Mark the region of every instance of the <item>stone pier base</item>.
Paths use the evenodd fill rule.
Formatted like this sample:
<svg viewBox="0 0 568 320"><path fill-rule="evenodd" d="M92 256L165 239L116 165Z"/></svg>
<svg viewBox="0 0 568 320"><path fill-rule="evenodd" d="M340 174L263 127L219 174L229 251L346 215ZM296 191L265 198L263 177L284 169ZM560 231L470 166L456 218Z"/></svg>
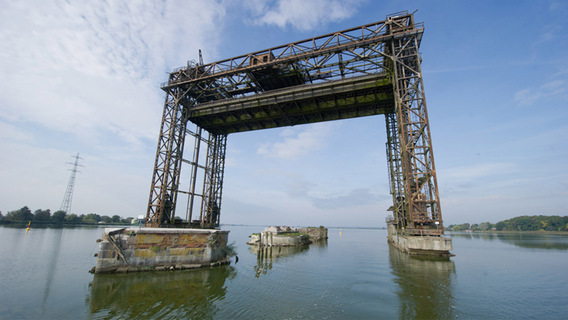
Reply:
<svg viewBox="0 0 568 320"><path fill-rule="evenodd" d="M226 256L226 249L229 231L209 229L139 228L105 228L105 231L97 242L100 242L96 265L92 271L99 273L151 271L198 268L204 266L210 266L229 263L229 259Z"/></svg>
<svg viewBox="0 0 568 320"><path fill-rule="evenodd" d="M445 257L455 256L449 252L453 250L452 239L441 236L411 236L398 234L394 225L390 224L388 226L388 236L387 238L389 243L401 251L413 255L424 255Z"/></svg>

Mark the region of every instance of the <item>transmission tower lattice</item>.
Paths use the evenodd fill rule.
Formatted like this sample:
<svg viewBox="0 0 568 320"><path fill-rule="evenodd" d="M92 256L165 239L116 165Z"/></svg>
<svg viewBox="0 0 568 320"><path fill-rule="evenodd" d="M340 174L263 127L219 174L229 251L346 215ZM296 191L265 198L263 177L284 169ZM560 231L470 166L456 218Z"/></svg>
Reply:
<svg viewBox="0 0 568 320"><path fill-rule="evenodd" d="M71 156L76 159L74 163L69 162L65 163L73 165L73 169L68 169L71 173L63 201L61 205L60 210L66 212L67 214L71 214L71 208L76 174L77 172L81 173L77 169L78 166L84 167L78 163L80 159L83 160L83 158L79 158L79 153L75 156Z"/></svg>

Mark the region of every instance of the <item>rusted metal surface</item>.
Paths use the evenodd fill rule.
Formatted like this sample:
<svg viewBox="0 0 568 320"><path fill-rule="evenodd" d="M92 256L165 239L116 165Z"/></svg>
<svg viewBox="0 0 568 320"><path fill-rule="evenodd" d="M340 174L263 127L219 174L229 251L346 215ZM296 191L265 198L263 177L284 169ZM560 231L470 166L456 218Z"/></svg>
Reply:
<svg viewBox="0 0 568 320"><path fill-rule="evenodd" d="M398 228L403 229L406 233L419 235L432 234L443 234L443 229L438 190L424 89L421 71L421 60L419 48L423 33L406 32L414 26L413 15L408 15L404 19L392 18L393 22L389 26L390 32L395 34L404 33L402 37L395 37L387 43L387 52L391 54L391 64L393 71L395 98L395 110L394 114L386 116L388 140L387 144L390 167L391 189L393 196L394 215Z"/></svg>
<svg viewBox="0 0 568 320"><path fill-rule="evenodd" d="M162 84L166 97L146 222L146 226L157 226L172 223L178 201L178 193L188 194L188 207L186 217L190 225L203 228L218 226L220 219L224 166L227 135L231 133L383 114L387 125L387 156L389 168L390 190L393 197L393 215L397 227L413 234L438 234L443 231L438 191L421 70L419 48L424 28L423 23L415 23L413 14L401 12L388 16L385 20L208 64L192 62L170 73L168 82ZM191 165L189 191L179 191L179 178L182 162ZM182 159L186 134L195 138L193 161ZM200 220L192 220L196 196L201 198ZM196 194L198 168L202 170L204 179L202 193ZM208 145L204 164L200 164L199 150L202 143ZM194 133L187 130L187 122L196 123L197 129Z"/></svg>

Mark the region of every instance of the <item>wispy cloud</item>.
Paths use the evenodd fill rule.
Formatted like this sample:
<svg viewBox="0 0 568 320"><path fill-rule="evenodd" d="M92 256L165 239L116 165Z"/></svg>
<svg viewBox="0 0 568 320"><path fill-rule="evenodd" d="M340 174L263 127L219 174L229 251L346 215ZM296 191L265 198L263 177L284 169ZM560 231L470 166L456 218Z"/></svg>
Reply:
<svg viewBox="0 0 568 320"><path fill-rule="evenodd" d="M378 195L372 193L370 188L360 188L352 190L346 194L320 198L312 197L311 198L313 205L317 208L326 210L350 207L353 208L375 204L380 201L389 199L391 197L387 195L378 196Z"/></svg>
<svg viewBox="0 0 568 320"><path fill-rule="evenodd" d="M566 81L562 80L555 80L547 83L537 88L529 88L521 90L515 93L514 100L521 106L529 106L539 100L548 98L554 96L560 95L568 91L568 86Z"/></svg>
<svg viewBox="0 0 568 320"><path fill-rule="evenodd" d="M5 6L0 15L0 80L4 84L0 89L0 116L10 121L29 121L41 124L54 130L93 136L100 128L121 139L132 142L142 138L155 139L163 96L158 88L159 82L166 79L166 72L177 66L182 65L201 48L207 46L216 51L216 42L206 37L217 29L225 13L221 5L213 1L176 3L153 1L122 2L118 1L93 2L89 1L42 1L29 6L24 2L14 1Z"/></svg>
<svg viewBox="0 0 568 320"><path fill-rule="evenodd" d="M326 138L338 125L334 123L321 123L307 126L305 130L298 132L291 129L284 130L281 135L285 137L284 142L266 143L257 149L257 153L271 157L286 159L297 159L308 154L309 152L321 150L327 146Z"/></svg>
<svg viewBox="0 0 568 320"><path fill-rule="evenodd" d="M304 31L312 30L332 22L336 22L351 17L356 11L362 1L358 0L312 0L308 1L302 0L279 0L275 1L265 0L255 0L253 1L247 1L247 7L255 16L252 20L254 24L261 25L274 25L283 28L290 26L297 30Z"/></svg>

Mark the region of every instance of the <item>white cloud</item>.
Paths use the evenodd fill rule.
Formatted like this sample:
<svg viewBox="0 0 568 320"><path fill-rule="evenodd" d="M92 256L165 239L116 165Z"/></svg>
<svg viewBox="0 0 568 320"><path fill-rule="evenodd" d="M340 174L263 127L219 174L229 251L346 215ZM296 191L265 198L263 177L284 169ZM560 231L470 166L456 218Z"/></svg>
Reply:
<svg viewBox="0 0 568 320"><path fill-rule="evenodd" d="M556 12L560 12L565 9L566 5L567 4L561 1L551 1L549 8L550 12L554 13Z"/></svg>
<svg viewBox="0 0 568 320"><path fill-rule="evenodd" d="M327 144L326 139L333 129L337 127L337 124L331 123L320 123L307 126L305 130L299 133L294 138L291 131L285 131L285 137L284 142L268 143L261 145L257 151L258 154L267 155L271 157L286 159L298 159L299 157L307 155L309 152L321 150L325 148Z"/></svg>
<svg viewBox="0 0 568 320"><path fill-rule="evenodd" d="M355 12L361 0L312 0L308 1L302 0L278 0L273 6L271 1L260 1L256 0L249 3L247 7L257 17L253 19L253 23L260 25L275 25L281 28L284 28L289 25L298 30L305 31L315 29L330 22L336 22L351 17Z"/></svg>
<svg viewBox="0 0 568 320"><path fill-rule="evenodd" d="M294 179L293 182L288 184L287 186L287 190L286 192L289 197L294 198L305 198L309 197L309 193L311 188L317 185L314 184L314 183L300 179Z"/></svg>
<svg viewBox="0 0 568 320"><path fill-rule="evenodd" d="M213 1L175 3L154 1L125 2L121 1L93 2L89 1L42 1L31 5L26 2L14 1L7 4L0 15L0 81L4 84L0 89L0 116L11 121L23 120L41 124L53 130L89 136L102 129L127 142L133 142L141 138L155 139L158 128L164 95L159 88L159 83L167 79L166 72L185 63L191 56L195 56L199 48L209 47L211 52L216 51L217 42L206 36L221 28L220 22L225 14L224 7Z"/></svg>
<svg viewBox="0 0 568 320"><path fill-rule="evenodd" d="M3 1L0 13L0 126L0 146L4 156L0 160L0 181L7 181L0 188L0 210L12 210L27 205L31 208L58 209L69 177L65 163L78 150L86 160L86 167L77 179L72 211L82 213L111 211L122 216L136 216L145 212L152 167L165 94L159 88L160 82L167 80L167 72L186 63L187 59L195 59L200 48L205 49L209 56L215 56L220 38L211 36L223 28L225 10L221 1L200 1L172 2L148 0L127 2L114 0L102 1L75 1L47 0L43 1Z"/></svg>
<svg viewBox="0 0 568 320"><path fill-rule="evenodd" d="M386 195L379 196L372 194L370 188L359 188L350 191L348 194L321 198L311 197L313 205L317 208L325 210L343 208L355 208L364 206L375 205L380 201L392 199L390 196Z"/></svg>
<svg viewBox="0 0 568 320"><path fill-rule="evenodd" d="M551 97L560 95L566 92L568 88L566 81L562 80L554 80L542 85L538 89L532 88L524 89L516 92L514 96L514 100L521 106L529 106L539 100L545 99Z"/></svg>
<svg viewBox="0 0 568 320"><path fill-rule="evenodd" d="M227 157L225 160L225 167L229 168L230 167L237 167L238 165L238 163L236 159L232 157Z"/></svg>

